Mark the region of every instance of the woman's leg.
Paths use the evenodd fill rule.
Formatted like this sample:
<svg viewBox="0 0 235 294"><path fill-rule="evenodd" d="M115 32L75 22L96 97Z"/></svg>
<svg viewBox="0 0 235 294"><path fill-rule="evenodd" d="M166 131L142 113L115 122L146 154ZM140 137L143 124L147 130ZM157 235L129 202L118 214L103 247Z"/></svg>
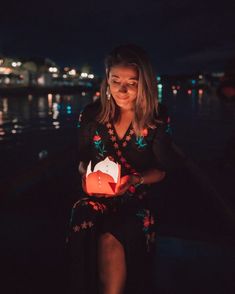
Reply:
<svg viewBox="0 0 235 294"><path fill-rule="evenodd" d="M99 233L99 221L102 217L106 209L105 205L86 198L85 198L78 201L73 207L70 224L70 227L68 239L68 251L69 273L69 288L68 292L71 294L98 294L98 283L97 260L97 242Z"/></svg>
<svg viewBox="0 0 235 294"><path fill-rule="evenodd" d="M125 254L124 249L122 245L113 235L109 233L104 233L106 234L101 235L99 239L98 246L98 266L99 276L101 284L101 294L121 294L123 293L126 277L126 269Z"/></svg>

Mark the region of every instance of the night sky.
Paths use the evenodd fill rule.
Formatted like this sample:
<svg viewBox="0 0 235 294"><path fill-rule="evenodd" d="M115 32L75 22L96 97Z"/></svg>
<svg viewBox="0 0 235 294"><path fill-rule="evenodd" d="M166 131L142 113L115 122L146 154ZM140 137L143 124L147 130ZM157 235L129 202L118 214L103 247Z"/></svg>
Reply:
<svg viewBox="0 0 235 294"><path fill-rule="evenodd" d="M18 1L1 4L0 21L0 54L11 56L28 57L38 56L48 57L62 66L67 65L80 67L85 64L91 64L95 73L102 74L104 56L112 47L124 43L135 43L144 47L150 55L156 70L160 73L182 73L200 71L222 70L228 60L235 57L235 0L220 1L220 5L212 1L174 0L170 1L164 0L145 0L139 1L133 0L109 1L103 0L67 1L61 2L53 0L46 1Z"/></svg>

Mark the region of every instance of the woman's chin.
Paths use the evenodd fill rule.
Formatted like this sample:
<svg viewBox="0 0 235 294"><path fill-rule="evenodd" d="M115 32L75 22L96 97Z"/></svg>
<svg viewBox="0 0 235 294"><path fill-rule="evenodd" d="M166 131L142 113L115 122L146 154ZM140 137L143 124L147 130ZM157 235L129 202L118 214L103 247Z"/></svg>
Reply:
<svg viewBox="0 0 235 294"><path fill-rule="evenodd" d="M120 101L119 99L118 101L116 101L117 106L122 109L131 109L133 108L133 104L135 103L129 101L123 100Z"/></svg>

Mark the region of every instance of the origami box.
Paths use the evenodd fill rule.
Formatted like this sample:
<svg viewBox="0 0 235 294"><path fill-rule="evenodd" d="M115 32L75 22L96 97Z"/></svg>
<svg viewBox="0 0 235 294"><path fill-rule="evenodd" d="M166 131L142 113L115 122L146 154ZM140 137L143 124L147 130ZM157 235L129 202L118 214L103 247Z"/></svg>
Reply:
<svg viewBox="0 0 235 294"><path fill-rule="evenodd" d="M98 194L113 195L116 193L117 189L120 184L120 178L121 168L120 164L116 163L112 161L107 157L106 156L105 160L101 161L95 165L95 166L92 172L91 167L91 160L89 163L86 174L86 189L89 195L90 194Z"/></svg>

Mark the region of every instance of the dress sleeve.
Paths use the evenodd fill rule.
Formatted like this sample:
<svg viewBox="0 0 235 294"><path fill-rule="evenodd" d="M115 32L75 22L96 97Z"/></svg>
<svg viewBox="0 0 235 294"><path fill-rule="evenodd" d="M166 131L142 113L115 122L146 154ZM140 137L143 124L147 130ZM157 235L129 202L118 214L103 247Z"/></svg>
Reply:
<svg viewBox="0 0 235 294"><path fill-rule="evenodd" d="M89 107L84 108L81 112L80 112L78 124L78 155L79 161L89 162L90 160L92 137L92 130L94 126L94 121L92 118Z"/></svg>
<svg viewBox="0 0 235 294"><path fill-rule="evenodd" d="M158 168L167 172L180 168L182 164L182 160L179 155L173 147L173 145L172 138L168 129L168 125L166 123L162 123L157 126L153 140L153 144L152 148L157 168Z"/></svg>

